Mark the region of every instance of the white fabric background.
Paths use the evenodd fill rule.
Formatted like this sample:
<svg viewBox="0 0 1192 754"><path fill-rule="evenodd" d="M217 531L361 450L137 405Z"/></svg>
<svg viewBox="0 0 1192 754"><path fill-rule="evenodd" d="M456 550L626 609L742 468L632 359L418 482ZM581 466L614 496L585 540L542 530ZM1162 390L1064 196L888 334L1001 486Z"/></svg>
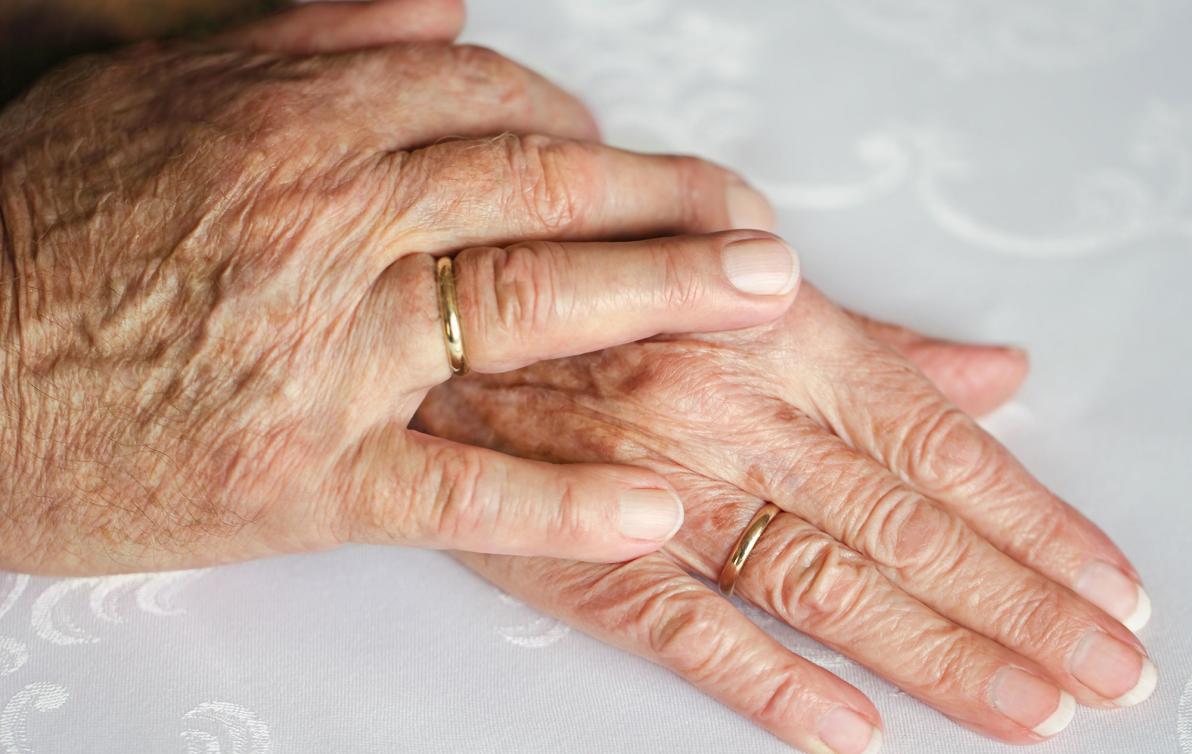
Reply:
<svg viewBox="0 0 1192 754"><path fill-rule="evenodd" d="M468 38L497 47L583 93L598 112L610 140L631 147L700 152L737 167L770 192L781 210L781 230L803 253L807 277L850 306L946 335L1020 343L1033 351L1034 371L1021 396L988 423L1046 481L1108 530L1139 566L1154 600L1154 618L1142 634L1160 669L1159 690L1141 708L1112 712L1079 711L1070 728L1038 752L1192 752L1192 428L1192 345L1188 320L1192 313L1192 5L1178 0L839 0L833 2L674 0L473 0ZM655 667L607 648L505 597L442 554L362 547L189 573L62 581L0 574L0 752L638 752L787 751L781 744ZM753 612L787 643L866 690L884 714L888 752L1011 752L960 728L855 665Z"/></svg>

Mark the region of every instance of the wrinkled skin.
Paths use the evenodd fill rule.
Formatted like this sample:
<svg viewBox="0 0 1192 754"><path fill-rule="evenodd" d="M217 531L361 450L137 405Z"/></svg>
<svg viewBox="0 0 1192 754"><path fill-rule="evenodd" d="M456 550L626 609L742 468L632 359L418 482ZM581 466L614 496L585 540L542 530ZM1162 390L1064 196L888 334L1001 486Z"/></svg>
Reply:
<svg viewBox="0 0 1192 754"><path fill-rule="evenodd" d="M639 155L598 145L591 116L573 97L490 50L449 44L460 15L426 19L424 3L304 7L205 44L146 44L114 55L80 60L51 75L0 115L0 464L0 568L44 573L84 574L194 566L332 546L348 540L619 561L653 551L679 526L683 508L663 478L647 470L602 464L555 467L443 441L406 428L427 389L451 377L442 339L433 255L454 252L460 314L473 369L496 372L665 332L742 327L774 319L794 300L798 263L782 242L758 230L627 243L566 243L573 240L660 237L675 229L699 234L740 225L732 215L767 210L764 200L730 172L695 158ZM729 284L720 255L737 240L760 244L788 265L791 284L760 296ZM378 27L378 9L402 19L412 12L422 23ZM637 519L620 512L632 502Z"/></svg>
<svg viewBox="0 0 1192 754"><path fill-rule="evenodd" d="M1010 742L1031 742L1056 732L1042 723L1058 710L1061 689L1093 707L1137 702L1126 694L1142 680L1144 651L1131 632L1073 588L1125 619L1137 608L1138 593L1108 578L1096 589L1080 575L1114 565L1126 586L1136 577L1125 558L1096 527L1045 489L901 355L871 335L906 344L893 329L855 320L805 284L793 308L776 324L716 335L663 338L501 375L457 380L433 391L415 419L432 432L556 462L615 461L644 465L668 476L688 507L685 526L662 553L613 568L538 559L463 556L464 561L506 590L598 636L665 665L786 740L809 751L827 751L820 718L837 705L846 705L877 726L877 712L854 688L787 652L748 624L728 603L686 574L715 579L738 534L766 499L784 509L766 530L738 580L737 594L855 659L967 726ZM969 409L989 408L989 393L920 349L911 355ZM1020 355L986 355L982 372L1023 369ZM1094 669L1089 642L1120 665ZM835 750L861 751L869 737L855 736Z"/></svg>
<svg viewBox="0 0 1192 754"><path fill-rule="evenodd" d="M25 570L89 572L194 565L334 544L345 539L450 545L424 529L421 542L394 522L410 520L400 504L436 478L384 469L385 495L365 495L337 459L391 460L410 413L444 369L437 341L425 380L402 391L393 377L419 349L393 348L398 332L347 325L401 256L530 238L630 238L768 225L763 211L735 223L722 197L734 178L695 160L668 161L673 172L639 196L640 166L588 148L536 149L598 134L583 107L483 49L414 47L327 58L312 54L451 40L463 21L458 1L386 0L377 3L315 3L228 34L214 47L155 47L75 65L0 117L0 324L4 333L0 459L6 470L0 565ZM973 449L973 429L888 347L914 362L964 410L977 414L999 403L1022 377L1021 354L931 341L881 323L844 315L807 287L794 310L774 327L633 345L572 362L553 362L508 378L474 377L435 392L420 418L436 432L551 460L640 463L664 474L683 495L688 522L667 551L610 567L539 558L466 557L471 566L516 594L629 651L661 663L808 752L862 750L878 713L857 690L785 650L687 573L714 576L738 532L764 497L784 506L742 573L737 593L845 652L964 723L1009 741L1039 740L1030 727L1056 704L1052 679L1089 704L1104 704L1116 691L1091 689L1063 669L1082 654L1072 642L1088 625L1117 640L1126 674L1137 668L1139 646L1122 626L1054 585L1071 585L1121 618L1131 613L1134 572L1102 535L1043 490L986 440ZM524 140L504 138L478 161L427 159L426 143L505 131L551 135L529 142L529 156L566 154L551 174L517 173ZM385 323L428 317L424 276L410 293L398 285L376 305ZM530 274L487 287L464 277L461 307L475 315L502 290L537 290L544 276ZM739 328L777 316L789 301L736 300L720 291L711 303L754 317L720 324ZM499 270L502 259L560 259L557 243L474 252L475 268ZM998 705L1001 673L1011 665L1031 671L1035 693L1013 695L1013 720ZM1091 560L1115 564L1127 594L1082 576ZM674 242L687 258L716 250L724 235ZM525 361L480 340L479 356L504 369ZM693 292L715 288L706 277L686 279L687 302L709 309ZM860 715L863 731L840 729L841 709ZM409 184L411 156L420 156L426 171ZM973 530L1015 557L998 559ZM1019 561L1055 581L1028 577Z"/></svg>

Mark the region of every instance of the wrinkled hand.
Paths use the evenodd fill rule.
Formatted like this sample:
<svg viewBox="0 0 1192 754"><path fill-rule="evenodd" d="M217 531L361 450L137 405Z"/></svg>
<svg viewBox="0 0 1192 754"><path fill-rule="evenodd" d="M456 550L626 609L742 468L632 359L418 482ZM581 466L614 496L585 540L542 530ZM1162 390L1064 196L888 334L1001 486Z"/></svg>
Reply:
<svg viewBox="0 0 1192 754"><path fill-rule="evenodd" d="M806 284L789 313L774 324L726 334L663 338L502 375L460 380L432 391L416 420L435 433L552 461L615 461L643 465L665 474L686 502L687 522L663 552L618 566L596 566L545 559L463 556L465 562L513 594L601 638L672 669L708 693L805 751L856 754L876 750L881 725L874 705L847 683L789 652L688 573L714 579L747 521L766 499L782 507L744 566L735 592L793 626L846 654L966 726L1007 741L1029 743L1057 733L1071 718L1072 698L1096 707L1127 706L1145 699L1155 684L1154 669L1132 631L1146 621L1150 607L1127 560L1096 527L1046 489L964 412L990 409L1024 374L1025 361L1012 351L952 347L847 315ZM925 371L950 394L951 402L924 376Z"/></svg>
<svg viewBox="0 0 1192 754"><path fill-rule="evenodd" d="M457 3L403 2L310 5L227 35L211 45L146 45L109 57L84 59L48 77L0 116L0 354L0 469L0 567L24 571L86 573L192 566L361 541L617 561L654 551L679 527L683 509L666 481L652 471L603 464L551 466L413 433L406 424L428 388L449 378L431 256L454 251L466 348L474 370L499 371L666 332L750 326L779 316L795 297L798 263L785 244L758 230L630 243L566 243L584 239L659 237L675 229L709 231L766 224L764 200L729 172L693 158L639 155L598 146L592 118L577 101L534 74L483 48L447 45L461 22Z"/></svg>

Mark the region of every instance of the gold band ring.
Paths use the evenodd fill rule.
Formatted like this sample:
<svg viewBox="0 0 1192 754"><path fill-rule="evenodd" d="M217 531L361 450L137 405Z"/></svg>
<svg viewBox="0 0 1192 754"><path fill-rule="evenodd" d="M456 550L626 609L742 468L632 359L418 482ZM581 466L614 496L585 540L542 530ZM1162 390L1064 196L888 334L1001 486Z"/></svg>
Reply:
<svg viewBox="0 0 1192 754"><path fill-rule="evenodd" d="M444 255L436 260L436 276L442 328L449 365L454 375L462 375L468 373L468 366L464 348L464 342L456 290L453 259Z"/></svg>
<svg viewBox="0 0 1192 754"><path fill-rule="evenodd" d="M718 583L720 591L725 596L730 598L733 593L736 581L746 560L768 525L781 509L777 505L767 502L754 515L747 526L737 539L731 554L721 570Z"/></svg>

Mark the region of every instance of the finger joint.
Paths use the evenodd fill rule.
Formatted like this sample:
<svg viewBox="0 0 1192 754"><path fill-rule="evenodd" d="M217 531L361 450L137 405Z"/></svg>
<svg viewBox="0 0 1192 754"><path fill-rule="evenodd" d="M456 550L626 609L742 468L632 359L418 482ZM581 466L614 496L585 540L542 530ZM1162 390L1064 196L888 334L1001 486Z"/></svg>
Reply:
<svg viewBox="0 0 1192 754"><path fill-rule="evenodd" d="M541 135L527 135L522 137L512 137L507 140L509 166L513 178L514 210L526 213L536 232L552 235L564 234L573 229L583 216L588 197L593 196L598 189L593 159L588 148L578 143Z"/></svg>
<svg viewBox="0 0 1192 754"><path fill-rule="evenodd" d="M766 570L783 574L776 584L777 592L771 596L771 601L780 613L791 623L819 634L832 631L854 616L864 601L869 582L862 562L851 556L831 538L819 532L808 531L796 535L783 544L773 559L773 567Z"/></svg>
<svg viewBox="0 0 1192 754"><path fill-rule="evenodd" d="M898 467L906 470L911 482L933 490L953 490L963 488L982 478L988 478L993 457L985 437L969 417L957 408L948 406L941 408L934 406L909 426L907 439L900 445Z"/></svg>
<svg viewBox="0 0 1192 754"><path fill-rule="evenodd" d="M647 645L651 653L658 661L694 683L701 684L713 681L729 664L731 650L729 637L725 636L721 600L696 583L686 584L672 584L658 591L644 603L637 617L639 625L646 627Z"/></svg>

